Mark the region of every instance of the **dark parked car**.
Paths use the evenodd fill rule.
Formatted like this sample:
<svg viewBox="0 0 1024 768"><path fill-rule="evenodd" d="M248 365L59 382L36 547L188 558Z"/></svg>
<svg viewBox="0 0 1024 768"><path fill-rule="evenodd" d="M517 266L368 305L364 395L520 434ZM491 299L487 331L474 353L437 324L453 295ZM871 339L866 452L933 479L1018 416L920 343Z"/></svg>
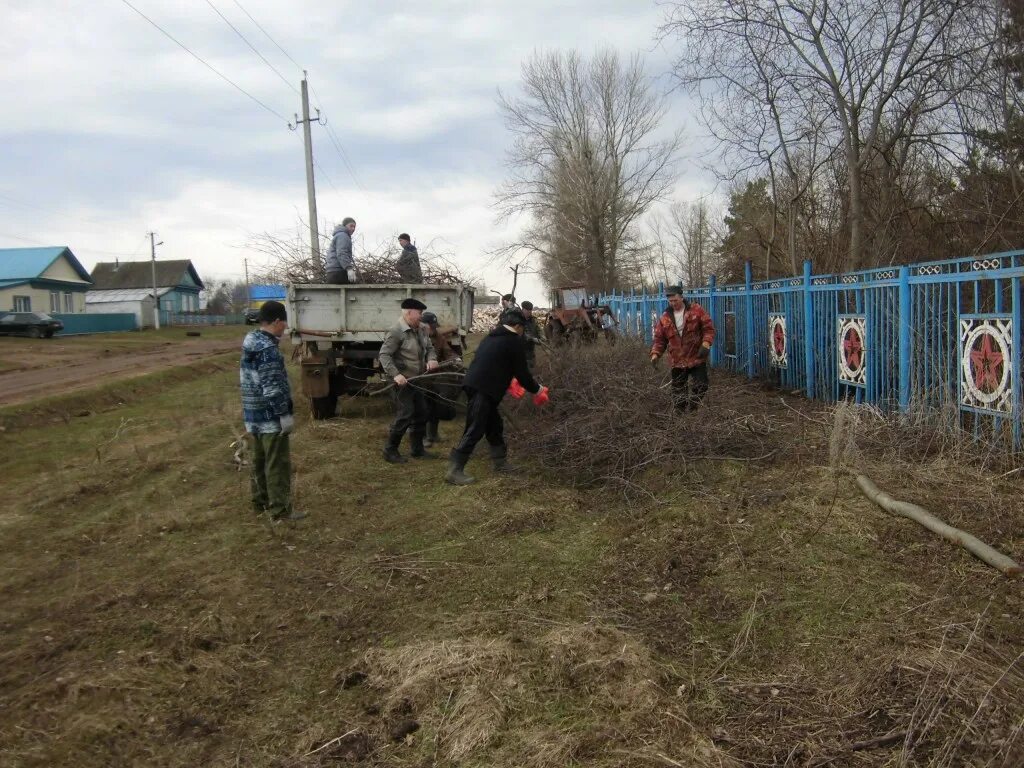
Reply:
<svg viewBox="0 0 1024 768"><path fill-rule="evenodd" d="M257 309L249 308L244 311L245 324L250 325L259 324L259 310Z"/></svg>
<svg viewBox="0 0 1024 768"><path fill-rule="evenodd" d="M0 335L24 335L34 338L50 338L64 327L62 322L40 312L0 312Z"/></svg>

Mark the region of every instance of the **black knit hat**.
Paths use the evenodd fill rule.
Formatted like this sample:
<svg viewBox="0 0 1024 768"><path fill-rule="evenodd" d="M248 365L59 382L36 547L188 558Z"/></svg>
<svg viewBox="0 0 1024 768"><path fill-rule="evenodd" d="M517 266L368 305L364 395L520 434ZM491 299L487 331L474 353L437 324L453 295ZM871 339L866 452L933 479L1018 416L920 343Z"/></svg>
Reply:
<svg viewBox="0 0 1024 768"><path fill-rule="evenodd" d="M402 240L411 241L411 237L407 233L403 233L398 236L398 240Z"/></svg>
<svg viewBox="0 0 1024 768"><path fill-rule="evenodd" d="M435 326L438 324L438 319L435 313L429 311L425 311L421 316L421 322L422 322L428 325Z"/></svg>
<svg viewBox="0 0 1024 768"><path fill-rule="evenodd" d="M510 308L501 313L499 322L503 325L513 326L518 325L525 325L526 321L525 316L521 310L517 308Z"/></svg>
<svg viewBox="0 0 1024 768"><path fill-rule="evenodd" d="M522 302L520 306L524 310L532 310L534 307L533 303L527 300Z"/></svg>
<svg viewBox="0 0 1024 768"><path fill-rule="evenodd" d="M670 296L675 295L683 296L684 292L682 287L678 285L670 286L666 289L666 296Z"/></svg>
<svg viewBox="0 0 1024 768"><path fill-rule="evenodd" d="M258 318L261 323L268 324L280 320L287 320L287 314L285 306L280 302L272 300L267 300L260 306Z"/></svg>
<svg viewBox="0 0 1024 768"><path fill-rule="evenodd" d="M401 309L411 309L424 310L427 308L425 304L414 298L407 298L401 302Z"/></svg>

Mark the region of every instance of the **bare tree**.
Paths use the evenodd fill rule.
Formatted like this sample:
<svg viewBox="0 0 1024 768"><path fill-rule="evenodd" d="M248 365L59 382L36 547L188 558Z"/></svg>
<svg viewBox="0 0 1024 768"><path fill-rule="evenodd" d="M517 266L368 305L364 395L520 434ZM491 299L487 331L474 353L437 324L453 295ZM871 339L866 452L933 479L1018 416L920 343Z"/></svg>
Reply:
<svg viewBox="0 0 1024 768"><path fill-rule="evenodd" d="M633 228L652 203L666 196L675 178L674 157L681 141L679 132L660 139L660 126L666 109L644 71L642 59L634 57L624 65L616 53L604 49L586 63L578 52L537 54L523 65L523 92L520 97L499 96L500 106L515 140L508 157L512 177L497 191L496 205L503 218L526 213L532 220L523 237L501 250L504 257L540 256L543 277L550 282L583 282L602 291L616 286L643 246Z"/></svg>
<svg viewBox="0 0 1024 768"><path fill-rule="evenodd" d="M795 3L784 0L692 0L669 5L662 35L677 38L683 46L674 68L682 83L700 96L703 118L719 140L740 149L748 168L780 170L788 178L793 203L813 181L814 172L831 157L842 158L848 237L848 269L865 265L865 178L880 155L898 170L906 160L906 153L926 144L935 155L953 157L964 148L953 99L976 84L986 66L990 41L976 29L985 4L970 0L859 0Z"/></svg>

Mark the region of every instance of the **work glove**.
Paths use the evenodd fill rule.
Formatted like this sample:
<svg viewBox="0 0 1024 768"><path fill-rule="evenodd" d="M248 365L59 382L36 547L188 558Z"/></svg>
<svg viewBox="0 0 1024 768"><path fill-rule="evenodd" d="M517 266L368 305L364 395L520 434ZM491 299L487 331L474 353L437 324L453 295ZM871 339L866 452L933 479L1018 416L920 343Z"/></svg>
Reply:
<svg viewBox="0 0 1024 768"><path fill-rule="evenodd" d="M291 414L280 415L279 419L281 430L280 435L290 435L294 430L294 416Z"/></svg>
<svg viewBox="0 0 1024 768"><path fill-rule="evenodd" d="M707 359L709 355L710 349L707 345L702 345L699 350L698 357L702 360Z"/></svg>
<svg viewBox="0 0 1024 768"><path fill-rule="evenodd" d="M539 407L549 402L549 388L546 386L542 386L536 395L534 395L533 400L534 405Z"/></svg>
<svg viewBox="0 0 1024 768"><path fill-rule="evenodd" d="M350 283L355 283L357 280L356 270L353 268L347 269L347 276Z"/></svg>
<svg viewBox="0 0 1024 768"><path fill-rule="evenodd" d="M507 392L515 399L520 399L526 392L525 388L520 384L516 378L513 378L508 388Z"/></svg>

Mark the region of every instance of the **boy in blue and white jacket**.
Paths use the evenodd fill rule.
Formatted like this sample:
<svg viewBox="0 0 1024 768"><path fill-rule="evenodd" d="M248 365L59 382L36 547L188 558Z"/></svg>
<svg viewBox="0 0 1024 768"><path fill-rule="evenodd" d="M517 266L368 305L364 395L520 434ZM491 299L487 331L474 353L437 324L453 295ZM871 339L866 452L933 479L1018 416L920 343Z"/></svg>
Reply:
<svg viewBox="0 0 1024 768"><path fill-rule="evenodd" d="M294 428L293 406L284 358L277 347L287 325L286 308L278 301L267 301L261 307L259 313L260 328L247 334L243 342L240 369L241 400L246 430L252 435L254 445L251 482L252 504L257 514L267 511L274 520L301 520L306 515L292 511L290 480L291 473L289 437Z"/></svg>

